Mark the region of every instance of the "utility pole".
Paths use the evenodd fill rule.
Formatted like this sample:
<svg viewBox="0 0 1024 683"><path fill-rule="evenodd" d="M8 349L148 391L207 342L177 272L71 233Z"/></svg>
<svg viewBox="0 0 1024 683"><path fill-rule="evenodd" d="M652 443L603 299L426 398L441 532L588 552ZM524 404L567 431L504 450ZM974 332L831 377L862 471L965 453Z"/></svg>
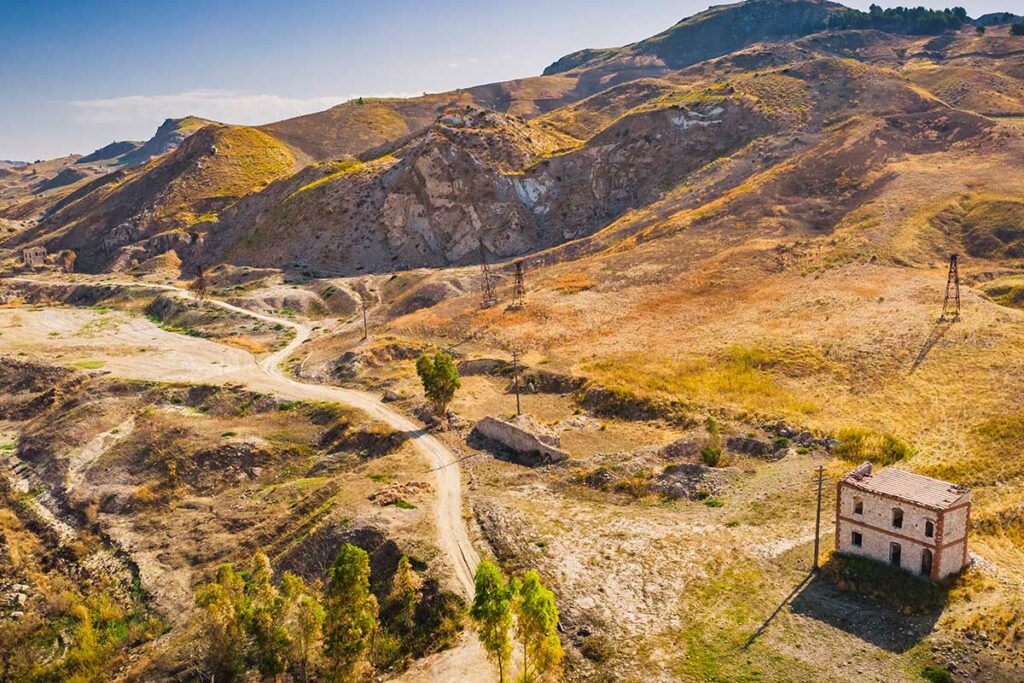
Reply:
<svg viewBox="0 0 1024 683"><path fill-rule="evenodd" d="M365 293L361 294L362 312L363 325L364 331L363 340L367 340L368 338L367 308L366 297Z"/></svg>
<svg viewBox="0 0 1024 683"><path fill-rule="evenodd" d="M207 288L205 274L203 267L200 264L197 268L197 274L190 288L195 299L199 301L204 301L207 297Z"/></svg>
<svg viewBox="0 0 1024 683"><path fill-rule="evenodd" d="M955 322L960 320L960 285L958 269L958 254L950 254L949 267L943 307L939 322L943 322L947 320Z"/></svg>
<svg viewBox="0 0 1024 683"><path fill-rule="evenodd" d="M481 308L490 308L497 304L497 298L491 273L487 262L485 250L482 240L480 240L480 257L481 279Z"/></svg>
<svg viewBox="0 0 1024 683"><path fill-rule="evenodd" d="M519 367L518 363L519 359L519 355L518 351L514 350L512 351L513 367L513 379L514 389L516 396L516 412L517 416L521 415L520 391L519 382Z"/></svg>
<svg viewBox="0 0 1024 683"><path fill-rule="evenodd" d="M817 501L816 522L814 548L813 567L813 571L819 571L819 556L820 534L821 511L822 505L823 467L819 465L817 469Z"/></svg>
<svg viewBox="0 0 1024 683"><path fill-rule="evenodd" d="M524 281L524 275L523 264L521 260L516 260L515 265L514 283L512 295L512 300L508 310L522 310L525 306L525 299L526 293Z"/></svg>

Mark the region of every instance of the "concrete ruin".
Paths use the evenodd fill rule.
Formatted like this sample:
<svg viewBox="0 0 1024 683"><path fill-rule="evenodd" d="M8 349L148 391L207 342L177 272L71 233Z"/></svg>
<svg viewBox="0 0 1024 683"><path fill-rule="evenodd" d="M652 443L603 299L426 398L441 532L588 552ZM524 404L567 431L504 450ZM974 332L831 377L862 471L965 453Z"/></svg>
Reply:
<svg viewBox="0 0 1024 683"><path fill-rule="evenodd" d="M528 415L521 415L507 421L492 417L485 417L476 424L474 432L487 439L497 443L512 451L511 457L515 462L529 466L537 466L560 462L568 458L569 454L560 448L560 437L545 428Z"/></svg>
<svg viewBox="0 0 1024 683"><path fill-rule="evenodd" d="M45 247L41 246L31 246L23 249L22 254L23 265L32 268L43 267L46 263L47 251Z"/></svg>

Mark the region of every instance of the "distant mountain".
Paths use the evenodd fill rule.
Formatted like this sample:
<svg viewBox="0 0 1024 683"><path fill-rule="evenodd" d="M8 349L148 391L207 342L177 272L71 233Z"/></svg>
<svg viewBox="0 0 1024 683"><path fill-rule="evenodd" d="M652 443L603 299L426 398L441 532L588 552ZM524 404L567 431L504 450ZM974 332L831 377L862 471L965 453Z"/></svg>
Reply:
<svg viewBox="0 0 1024 683"><path fill-rule="evenodd" d="M119 158L119 164L126 166L135 166L146 162L153 158L164 154L177 148L185 138L212 122L207 120L191 116L179 119L166 119L157 130L153 137L134 150L129 151Z"/></svg>
<svg viewBox="0 0 1024 683"><path fill-rule="evenodd" d="M84 164L113 159L120 157L134 151L145 143L130 141L122 141L120 142L113 142L81 158L75 163L80 164Z"/></svg>
<svg viewBox="0 0 1024 683"><path fill-rule="evenodd" d="M744 48L758 42L803 36L824 29L828 16L847 10L844 6L824 0L751 0L744 2L713 7L679 22L669 29L648 39L619 48L582 50L562 57L544 70L545 76L577 69L617 63L653 63L673 69L681 68Z"/></svg>
<svg viewBox="0 0 1024 683"><path fill-rule="evenodd" d="M151 140L116 157L117 147L96 152L116 171L77 180L52 163L32 183L49 178L45 194L0 210L0 218L41 220L5 247L32 242L79 251L81 269L117 270L173 250L185 264L229 261L275 268L301 264L322 273L342 274L467 263L477 258L480 242L497 259L576 242L572 249L636 215L668 216L695 202L743 190L752 200L760 191L741 182L771 169L779 177L766 185L803 198L803 207L776 221L798 231L823 230L869 197L867 188L888 161L902 154L940 152L956 145L979 145L992 136L993 117L1016 121L1024 112L1024 38L977 34L972 25L931 37L869 29L822 30L849 10L827 0L751 0L709 8L650 38L619 48L584 50L558 59L543 75L410 98L358 99L319 112L258 127L226 126L191 117L165 121ZM735 210L753 225L778 199L766 195ZM0 183L0 196L25 197L20 177ZM811 144L826 145L821 157L801 157Z"/></svg>
<svg viewBox="0 0 1024 683"><path fill-rule="evenodd" d="M0 169L11 168L20 168L28 165L28 162L8 160L0 160Z"/></svg>
<svg viewBox="0 0 1024 683"><path fill-rule="evenodd" d="M998 12L983 15L974 20L974 24L980 26L988 26L1010 24L1024 22L1024 15L1009 13L1011 12Z"/></svg>

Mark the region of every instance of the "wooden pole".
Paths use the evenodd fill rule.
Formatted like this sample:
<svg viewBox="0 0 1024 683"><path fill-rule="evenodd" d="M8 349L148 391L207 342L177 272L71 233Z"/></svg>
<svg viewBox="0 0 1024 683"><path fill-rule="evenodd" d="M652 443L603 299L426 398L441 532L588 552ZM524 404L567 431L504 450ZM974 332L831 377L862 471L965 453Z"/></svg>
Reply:
<svg viewBox="0 0 1024 683"><path fill-rule="evenodd" d="M362 312L364 332L363 340L368 339L367 309L366 302L366 298L364 294L361 298L362 308Z"/></svg>
<svg viewBox="0 0 1024 683"><path fill-rule="evenodd" d="M519 372L518 365L518 352L513 351L512 356L513 356L514 372L514 388L516 395L516 414L521 416L520 391L518 377Z"/></svg>
<svg viewBox="0 0 1024 683"><path fill-rule="evenodd" d="M820 530L822 501L823 471L824 467L819 465L817 469L817 499L816 522L813 564L813 571L817 572L819 569Z"/></svg>

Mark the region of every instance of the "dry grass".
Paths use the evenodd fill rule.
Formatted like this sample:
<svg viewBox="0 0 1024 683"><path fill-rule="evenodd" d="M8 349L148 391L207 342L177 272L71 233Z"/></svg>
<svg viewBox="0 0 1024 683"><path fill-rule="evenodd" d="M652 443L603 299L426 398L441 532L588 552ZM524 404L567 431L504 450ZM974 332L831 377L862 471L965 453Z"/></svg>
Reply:
<svg viewBox="0 0 1024 683"><path fill-rule="evenodd" d="M560 292L567 294L571 294L591 289L597 285L597 283L590 274L580 272L574 273L567 273L559 275L551 281L551 287Z"/></svg>
<svg viewBox="0 0 1024 683"><path fill-rule="evenodd" d="M706 406L726 405L762 414L805 415L815 412L818 406L781 386L772 374L763 368L767 366L767 354L759 350L733 346L722 358L710 359L697 357L673 358L650 354L629 354L612 358L606 358L583 366L583 370L600 384L614 389L639 391L644 394L679 397L686 401Z"/></svg>
<svg viewBox="0 0 1024 683"><path fill-rule="evenodd" d="M254 354L263 354L270 350L269 342L266 338L260 339L247 335L237 335L219 339L220 342L240 348Z"/></svg>

